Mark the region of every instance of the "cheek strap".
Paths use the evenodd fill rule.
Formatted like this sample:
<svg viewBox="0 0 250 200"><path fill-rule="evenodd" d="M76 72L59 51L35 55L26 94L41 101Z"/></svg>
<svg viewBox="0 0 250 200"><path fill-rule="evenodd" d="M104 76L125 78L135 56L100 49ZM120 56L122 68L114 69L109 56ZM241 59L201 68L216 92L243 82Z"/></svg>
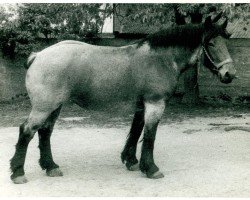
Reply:
<svg viewBox="0 0 250 200"><path fill-rule="evenodd" d="M204 46L202 46L203 50L207 57L214 66L215 66L216 70L220 70L221 67L226 64L231 63L234 61L230 58L227 58L227 59L217 64L213 61L207 51Z"/></svg>
<svg viewBox="0 0 250 200"><path fill-rule="evenodd" d="M227 59L217 64L216 66L218 70L224 65L230 63L234 62L233 61L231 58L227 58Z"/></svg>

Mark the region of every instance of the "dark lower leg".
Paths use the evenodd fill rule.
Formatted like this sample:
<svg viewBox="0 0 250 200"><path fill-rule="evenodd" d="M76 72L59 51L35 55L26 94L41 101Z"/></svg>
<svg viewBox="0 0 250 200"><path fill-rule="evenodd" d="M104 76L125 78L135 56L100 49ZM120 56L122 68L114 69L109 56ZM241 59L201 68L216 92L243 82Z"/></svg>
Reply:
<svg viewBox="0 0 250 200"><path fill-rule="evenodd" d="M131 166L132 166L139 162L138 161L136 157L136 153L137 145L139 139L143 128L144 126L144 106L142 101L138 101L137 104L137 109L135 113L130 131L123 151L121 155L121 158L123 163L126 162L126 166L129 170Z"/></svg>
<svg viewBox="0 0 250 200"><path fill-rule="evenodd" d="M165 106L165 102L163 98L162 99L156 100L149 100L145 102L145 117L144 115L145 123L144 134L142 148L140 163L140 168L142 172L146 173L147 177L152 178L162 178L163 176L164 175L159 172L159 168L155 165L153 155L154 145L156 133L158 125L159 122L164 111Z"/></svg>
<svg viewBox="0 0 250 200"><path fill-rule="evenodd" d="M33 138L33 134L28 131L25 132L24 129L26 123L25 123L21 125L19 131L19 137L18 141L16 145L16 150L14 155L10 162L10 167L12 172L11 179L13 179L19 176L21 176L25 174L24 171L24 167L25 159L29 142Z"/></svg>
<svg viewBox="0 0 250 200"><path fill-rule="evenodd" d="M156 131L158 123L158 122L150 128L146 127L145 126L145 131L143 140L141 157L140 162L140 170L144 173L146 173L148 177L152 176L155 172L159 171L159 168L155 165L153 155L154 146Z"/></svg>
<svg viewBox="0 0 250 200"><path fill-rule="evenodd" d="M55 122L58 117L59 113L60 113L61 107L60 107L53 112L52 112L48 119L46 121L44 125L38 131L39 140L40 158L39 162L42 169L45 170L45 168L47 172L51 170L59 167L53 160L51 148L50 138L52 133Z"/></svg>
<svg viewBox="0 0 250 200"><path fill-rule="evenodd" d="M52 169L60 167L53 161L53 159L51 149L50 139L51 133L52 132L50 128L44 128L38 130L39 140L40 158L39 162L42 169L48 171L52 170Z"/></svg>

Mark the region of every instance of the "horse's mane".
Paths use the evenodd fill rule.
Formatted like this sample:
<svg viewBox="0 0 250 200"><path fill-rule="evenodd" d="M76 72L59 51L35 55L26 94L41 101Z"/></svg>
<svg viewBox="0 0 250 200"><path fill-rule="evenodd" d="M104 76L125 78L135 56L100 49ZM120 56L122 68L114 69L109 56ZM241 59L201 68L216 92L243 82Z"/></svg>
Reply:
<svg viewBox="0 0 250 200"><path fill-rule="evenodd" d="M187 24L189 25L181 25L166 29L160 31L149 35L144 39L142 39L138 44L140 47L143 43L147 42L152 48L162 47L175 46L182 46L186 47L193 48L199 45L201 41L203 32L204 32L204 26L201 24L197 25L191 24Z"/></svg>

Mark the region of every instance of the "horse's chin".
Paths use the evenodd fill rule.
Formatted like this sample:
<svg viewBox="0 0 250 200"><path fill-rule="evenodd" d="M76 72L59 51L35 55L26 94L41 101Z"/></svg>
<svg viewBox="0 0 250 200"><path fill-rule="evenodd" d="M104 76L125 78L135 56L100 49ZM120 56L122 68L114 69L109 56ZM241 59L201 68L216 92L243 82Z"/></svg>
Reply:
<svg viewBox="0 0 250 200"><path fill-rule="evenodd" d="M233 79L227 78L221 78L220 76L220 82L226 84L227 84L231 83Z"/></svg>

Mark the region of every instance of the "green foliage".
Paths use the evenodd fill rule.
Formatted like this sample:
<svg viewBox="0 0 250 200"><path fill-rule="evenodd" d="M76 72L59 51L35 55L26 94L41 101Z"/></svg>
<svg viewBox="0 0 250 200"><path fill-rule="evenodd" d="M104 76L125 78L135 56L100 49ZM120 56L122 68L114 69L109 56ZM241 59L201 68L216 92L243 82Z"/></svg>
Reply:
<svg viewBox="0 0 250 200"><path fill-rule="evenodd" d="M176 10L180 16L187 18L190 17L197 12L205 17L210 14L216 11L217 12L223 11L223 15L231 21L233 21L240 18L245 21L249 21L250 4L203 4L199 3L191 4L171 4L168 3L164 4L116 4L115 9L116 14L120 19L128 17L132 20L136 20L142 23L147 24L170 23L174 23L176 19L175 12ZM125 5L127 9L126 13L122 13L121 8Z"/></svg>
<svg viewBox="0 0 250 200"><path fill-rule="evenodd" d="M164 23L168 21L172 21L173 19L173 5L171 4L154 4L152 5L148 4L145 4L141 5L137 5L138 12L134 15L134 19L138 19L141 18L143 24L147 22L150 23L153 21Z"/></svg>
<svg viewBox="0 0 250 200"><path fill-rule="evenodd" d="M110 4L105 4L104 9L101 7L103 4L82 4L74 3L66 4L61 3L57 4L53 3L46 4L41 3L37 4L24 4L20 5L18 10L20 18L19 17L21 27L25 30L31 30L32 34L36 36L41 33L47 38L50 36L56 37L61 34L74 34L81 37L85 36L89 32L93 32L95 36L100 31L106 17L110 16L112 12L112 8Z"/></svg>
<svg viewBox="0 0 250 200"><path fill-rule="evenodd" d="M1 5L0 3L0 26L1 26L6 22L10 20L15 14L16 10L16 7L12 5L14 4L3 4Z"/></svg>
<svg viewBox="0 0 250 200"><path fill-rule="evenodd" d="M15 12L6 12L5 8L0 6L0 48L3 50L4 54L17 54L21 56L26 56L30 54L30 52L36 50L37 46L37 38L43 38L48 41L52 38L57 38L58 40L69 39L75 39L80 40L87 36L95 36L102 31L104 20L112 14L112 4L98 4L60 3L59 4L53 3L28 3L26 4L17 4L13 10ZM15 20L10 18L16 16Z"/></svg>

